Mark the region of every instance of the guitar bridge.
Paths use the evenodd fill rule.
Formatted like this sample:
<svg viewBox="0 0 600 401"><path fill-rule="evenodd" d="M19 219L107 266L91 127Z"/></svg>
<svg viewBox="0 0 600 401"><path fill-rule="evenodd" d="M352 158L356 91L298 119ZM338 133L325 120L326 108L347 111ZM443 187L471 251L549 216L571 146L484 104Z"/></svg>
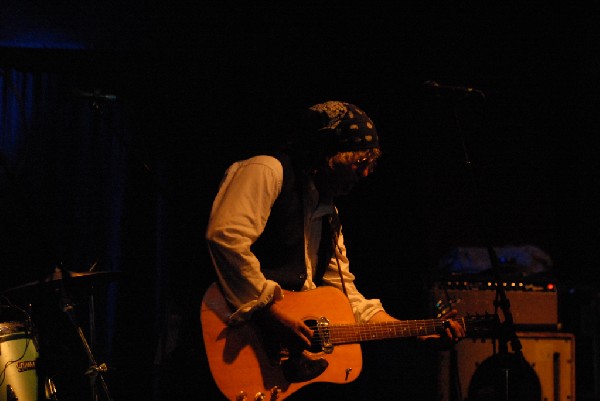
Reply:
<svg viewBox="0 0 600 401"><path fill-rule="evenodd" d="M325 317L320 317L317 321L317 333L320 339L321 343L321 350L327 354L331 354L333 351L333 345L330 338L329 325L329 320Z"/></svg>

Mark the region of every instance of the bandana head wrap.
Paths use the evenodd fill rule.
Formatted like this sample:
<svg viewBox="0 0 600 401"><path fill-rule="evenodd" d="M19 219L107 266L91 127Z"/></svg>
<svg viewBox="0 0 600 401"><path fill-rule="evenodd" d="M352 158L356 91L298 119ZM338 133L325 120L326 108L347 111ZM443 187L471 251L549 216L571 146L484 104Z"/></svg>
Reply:
<svg viewBox="0 0 600 401"><path fill-rule="evenodd" d="M314 105L309 108L309 114L316 130L327 135L326 139L328 150L332 153L370 149L379 147L377 132L373 123L366 113L353 104L337 101L328 101L323 103Z"/></svg>

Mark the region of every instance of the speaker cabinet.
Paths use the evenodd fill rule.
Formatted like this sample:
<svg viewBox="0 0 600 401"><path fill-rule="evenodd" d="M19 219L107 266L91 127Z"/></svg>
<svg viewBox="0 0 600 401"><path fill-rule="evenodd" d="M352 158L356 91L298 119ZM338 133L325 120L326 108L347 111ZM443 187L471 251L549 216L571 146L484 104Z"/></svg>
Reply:
<svg viewBox="0 0 600 401"><path fill-rule="evenodd" d="M553 332L517 332L522 346L523 355L537 376L541 389L541 401L575 401L575 339L573 334ZM469 401L469 387L474 375L481 377L481 369L486 369L490 360L493 355L493 344L490 339L484 342L465 339L456 345L454 351L441 352L438 379L438 400L445 401Z"/></svg>

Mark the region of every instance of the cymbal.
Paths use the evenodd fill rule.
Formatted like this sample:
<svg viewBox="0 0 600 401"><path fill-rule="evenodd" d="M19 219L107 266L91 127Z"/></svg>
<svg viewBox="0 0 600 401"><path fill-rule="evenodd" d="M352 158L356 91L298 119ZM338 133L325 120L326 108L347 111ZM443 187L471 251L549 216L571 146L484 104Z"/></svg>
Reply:
<svg viewBox="0 0 600 401"><path fill-rule="evenodd" d="M3 293L12 293L23 290L37 288L41 285L50 285L61 284L61 282L68 282L68 285L83 286L91 286L97 284L107 283L115 280L120 277L121 272L115 271L104 271L82 272L77 272L67 271L69 277L63 277L62 269L56 268L53 273L44 279L30 282L4 290Z"/></svg>

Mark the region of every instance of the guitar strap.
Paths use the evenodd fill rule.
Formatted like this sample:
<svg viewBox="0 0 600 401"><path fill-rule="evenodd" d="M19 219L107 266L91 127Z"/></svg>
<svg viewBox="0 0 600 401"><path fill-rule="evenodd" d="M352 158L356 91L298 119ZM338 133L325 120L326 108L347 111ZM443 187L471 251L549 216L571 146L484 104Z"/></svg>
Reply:
<svg viewBox="0 0 600 401"><path fill-rule="evenodd" d="M338 242L339 236L338 234L339 224L334 224L333 221L335 215L337 223L339 220L339 216L337 215L337 211L334 211L334 214L329 216L329 223L331 230L331 239L333 243L333 252L335 257L338 270L338 273L340 277L343 292L346 297L348 297L347 290L346 291L345 281L342 273L337 251L340 251Z"/></svg>

